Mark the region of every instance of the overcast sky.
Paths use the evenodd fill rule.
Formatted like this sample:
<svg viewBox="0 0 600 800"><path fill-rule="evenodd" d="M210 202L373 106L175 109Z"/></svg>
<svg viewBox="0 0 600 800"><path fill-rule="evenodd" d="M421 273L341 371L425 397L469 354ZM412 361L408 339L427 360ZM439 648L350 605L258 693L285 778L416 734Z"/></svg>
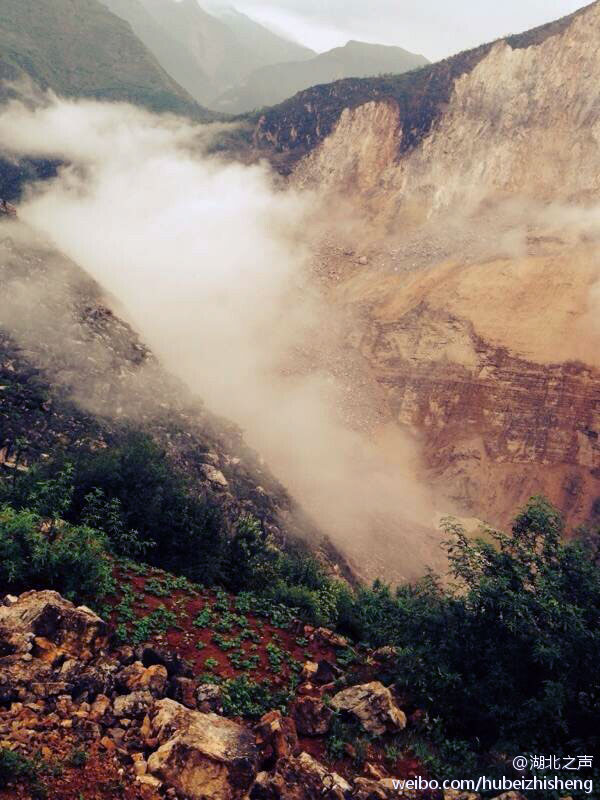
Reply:
<svg viewBox="0 0 600 800"><path fill-rule="evenodd" d="M265 23L320 51L343 44L350 39L397 45L435 60L507 34L519 32L567 14L586 4L586 0L328 0L232 0L210 0L228 7L232 5Z"/></svg>

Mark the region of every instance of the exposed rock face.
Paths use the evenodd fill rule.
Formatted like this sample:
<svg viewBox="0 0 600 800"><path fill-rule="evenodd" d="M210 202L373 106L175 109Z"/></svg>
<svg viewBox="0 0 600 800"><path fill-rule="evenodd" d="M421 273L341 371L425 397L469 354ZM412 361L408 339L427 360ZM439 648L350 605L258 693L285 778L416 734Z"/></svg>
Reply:
<svg viewBox="0 0 600 800"><path fill-rule="evenodd" d="M573 525L589 519L600 492L600 385L597 240L599 233L595 208L600 192L600 108L596 85L600 67L600 4L595 3L573 16L540 31L498 42L410 77L407 92L423 93L420 109L427 124L394 91L379 87L369 100L370 83L348 86L347 108L339 112L344 85L313 93L305 113L311 118L337 108L335 124L310 133L301 147L287 136L284 110L267 114L257 135L282 151L311 150L295 168L293 182L346 198L365 225L358 224L348 251L348 234L326 266L335 276L327 290L332 302L352 313L349 329L367 363L369 378L385 393L384 407L391 425L414 434L422 444L424 481L441 489L439 506L505 526L528 496L542 492L561 508ZM366 264L343 254L369 252Z"/></svg>
<svg viewBox="0 0 600 800"><path fill-rule="evenodd" d="M406 725L406 716L394 703L390 690L377 681L351 687L338 692L332 699L331 704L335 710L349 713L357 719L365 731L377 735L402 730Z"/></svg>
<svg viewBox="0 0 600 800"><path fill-rule="evenodd" d="M245 728L231 721L213 714L204 714L189 710L172 700L164 699L156 703L151 716L151 729L154 736L161 744L148 760L148 768L151 773L168 783L191 800L234 800L243 796L252 782L256 771L257 753L253 735Z"/></svg>

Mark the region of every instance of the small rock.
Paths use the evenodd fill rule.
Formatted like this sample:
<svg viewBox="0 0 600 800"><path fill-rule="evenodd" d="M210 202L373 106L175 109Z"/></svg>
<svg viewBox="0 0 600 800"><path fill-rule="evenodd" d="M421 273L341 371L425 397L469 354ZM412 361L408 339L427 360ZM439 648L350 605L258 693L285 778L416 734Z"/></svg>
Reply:
<svg viewBox="0 0 600 800"><path fill-rule="evenodd" d="M149 691L140 691L117 697L114 702L113 707L113 711L116 718L127 717L132 717L139 718L145 715L153 703L153 698Z"/></svg>
<svg viewBox="0 0 600 800"><path fill-rule="evenodd" d="M272 710L263 715L255 727L256 741L263 762L294 755L298 746L298 739L294 722L288 717L284 717L279 710Z"/></svg>
<svg viewBox="0 0 600 800"><path fill-rule="evenodd" d="M162 782L154 776L146 774L136 775L135 781L139 784L143 785L148 786L156 790L160 789L162 785Z"/></svg>
<svg viewBox="0 0 600 800"><path fill-rule="evenodd" d="M223 473L215 467L209 464L203 464L201 467L202 472L207 479L215 488L224 489L228 489L229 484Z"/></svg>
<svg viewBox="0 0 600 800"><path fill-rule="evenodd" d="M314 678L318 671L318 665L316 662L308 661L303 664L302 670L300 674L300 680L304 682L308 682L312 683Z"/></svg>
<svg viewBox="0 0 600 800"><path fill-rule="evenodd" d="M317 736L326 734L329 730L334 714L333 710L325 705L321 700L316 698L306 696L298 699L295 703L292 711L292 715L297 729L300 735L309 736Z"/></svg>
<svg viewBox="0 0 600 800"><path fill-rule="evenodd" d="M201 684L197 687L196 694L197 706L198 710L204 713L213 713L220 714L223 712L222 697L222 690L217 684Z"/></svg>

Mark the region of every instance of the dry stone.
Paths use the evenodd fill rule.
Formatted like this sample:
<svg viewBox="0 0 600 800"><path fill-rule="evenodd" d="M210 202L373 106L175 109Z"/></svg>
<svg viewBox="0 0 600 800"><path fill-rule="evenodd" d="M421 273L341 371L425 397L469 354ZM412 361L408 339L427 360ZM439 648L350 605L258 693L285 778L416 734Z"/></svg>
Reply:
<svg viewBox="0 0 600 800"><path fill-rule="evenodd" d="M160 745L148 760L148 771L190 800L237 800L245 795L255 776L258 756L253 734L246 728L232 721L219 716L190 710L170 699L163 699L156 703L150 714L150 732Z"/></svg>
<svg viewBox="0 0 600 800"><path fill-rule="evenodd" d="M377 735L381 735L387 732L396 732L405 728L406 724L406 716L394 703L390 690L376 680L367 684L357 685L341 691L332 698L331 705L336 710L349 713L357 719L365 731Z"/></svg>

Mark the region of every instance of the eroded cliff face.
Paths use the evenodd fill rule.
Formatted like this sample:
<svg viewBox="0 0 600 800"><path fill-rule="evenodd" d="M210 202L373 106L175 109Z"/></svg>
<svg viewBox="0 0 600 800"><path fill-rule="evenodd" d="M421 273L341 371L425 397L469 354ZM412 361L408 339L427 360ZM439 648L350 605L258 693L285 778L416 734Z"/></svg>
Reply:
<svg viewBox="0 0 600 800"><path fill-rule="evenodd" d="M319 187L329 196L343 196L356 222L350 235L345 229L341 246L328 252L328 274L336 276L327 289L333 301L353 312L361 350L375 383L386 391L386 411L395 424L420 436L427 467L425 476L463 511L505 525L519 504L533 493L544 492L564 510L572 524L588 520L600 491L600 247L600 92L600 3L571 18L568 25L535 45L515 48L506 42L495 43L473 69L457 78L447 107L419 145L402 153L402 138L406 133L399 105L389 98L343 111L332 133L296 165L293 179L302 186Z"/></svg>

